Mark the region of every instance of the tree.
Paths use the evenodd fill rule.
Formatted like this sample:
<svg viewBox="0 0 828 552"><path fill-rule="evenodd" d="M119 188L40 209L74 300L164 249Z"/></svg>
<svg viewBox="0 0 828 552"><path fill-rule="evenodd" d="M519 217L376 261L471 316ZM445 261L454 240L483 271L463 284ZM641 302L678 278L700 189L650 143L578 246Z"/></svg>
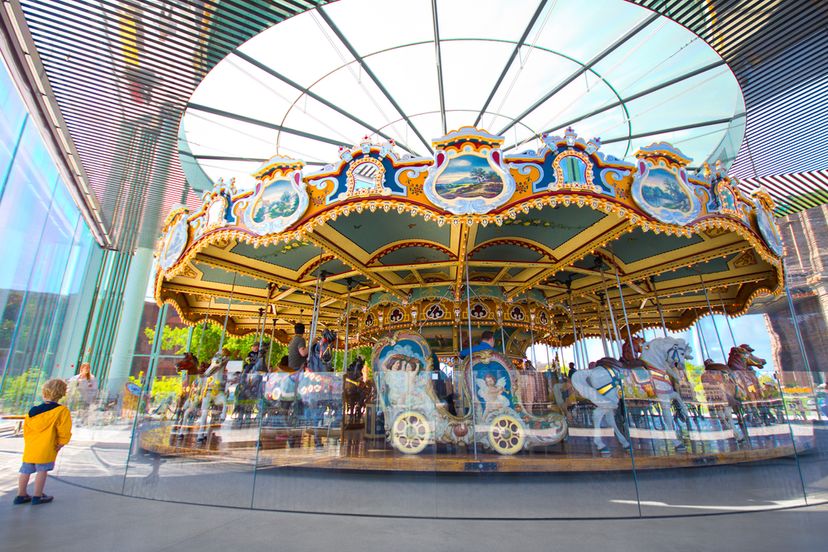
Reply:
<svg viewBox="0 0 828 552"><path fill-rule="evenodd" d="M221 337L222 327L209 323L202 334L202 325L194 327L190 351L201 361L208 361L217 353ZM165 324L162 335L161 353L171 355L183 355L187 350L187 336L189 331L188 327L172 327ZM258 334L249 334L242 337L225 336L224 347L228 349L232 359L243 359L249 352L253 343L258 341ZM273 346L270 356L270 364L275 367L283 356L288 354L288 346L277 341ZM360 355L370 365L372 350L371 346L363 346L350 349L348 355L350 363ZM336 350L334 354L333 366L336 371L343 371L344 350ZM148 327L143 330L151 346L154 342L155 336L154 328ZM269 336L265 335L263 342L270 343Z"/></svg>
<svg viewBox="0 0 828 552"><path fill-rule="evenodd" d="M221 339L222 328L214 324L210 324L202 331L202 325L194 326L190 350L200 361L209 360L217 353ZM161 352L165 354L182 355L187 351L187 338L189 331L189 327L173 327L165 325L162 333ZM242 337L226 335L223 346L229 351L232 359L243 359L250 350L253 343L258 341L258 334L249 334ZM271 354L271 363L275 365L283 355L287 353L287 346L276 341ZM149 344L153 345L155 338L154 328L148 327L143 330ZM263 341L269 343L270 339L266 336Z"/></svg>
<svg viewBox="0 0 828 552"><path fill-rule="evenodd" d="M486 181L487 175L487 171L482 168L475 168L470 171L471 177L475 179L478 183L482 183Z"/></svg>
<svg viewBox="0 0 828 552"><path fill-rule="evenodd" d="M701 365L695 365L688 361L685 361L685 372L688 379L693 388L696 397L704 397L704 389L701 381L701 377L704 372L704 367Z"/></svg>
<svg viewBox="0 0 828 552"><path fill-rule="evenodd" d="M349 363L353 363L358 356L362 356L369 366L371 362L372 350L371 346L360 346L362 347L350 348L348 352L348 357ZM343 371L344 350L338 350L334 352L334 359L333 366L336 371Z"/></svg>

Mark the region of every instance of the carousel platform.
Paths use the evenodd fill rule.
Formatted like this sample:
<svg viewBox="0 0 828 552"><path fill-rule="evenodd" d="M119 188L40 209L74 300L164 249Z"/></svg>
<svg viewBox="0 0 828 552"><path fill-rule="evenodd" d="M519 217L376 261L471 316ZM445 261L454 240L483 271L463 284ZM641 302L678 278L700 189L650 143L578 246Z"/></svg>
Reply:
<svg viewBox="0 0 828 552"><path fill-rule="evenodd" d="M201 442L189 437L174 435L170 427L150 429L141 434L140 445L145 451L163 456L249 464L255 463L260 468L283 468L313 470L461 473L479 472L516 473L558 473L672 469L759 462L801 454L813 448L813 433L806 431L797 437L796 444L780 444L778 437L790 434L788 427L779 427L777 433L770 427L752 437L749 444L738 446L727 441L691 439L686 451L679 451L653 439L638 439L632 454L620 449L613 449L608 457L594 452L589 441L593 430L575 428L568 442L511 456L492 454L484 450L474 451L473 447L430 447L417 456L398 453L381 440L363 439L359 431L318 431L297 429L262 432L261 448L257 450L256 429L233 430L222 436L219 430Z"/></svg>

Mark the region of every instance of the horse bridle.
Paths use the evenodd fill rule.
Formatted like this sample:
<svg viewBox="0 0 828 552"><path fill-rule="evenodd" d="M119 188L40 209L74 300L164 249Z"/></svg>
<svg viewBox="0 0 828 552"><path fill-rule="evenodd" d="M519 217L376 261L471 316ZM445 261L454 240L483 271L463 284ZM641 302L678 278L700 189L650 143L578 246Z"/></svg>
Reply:
<svg viewBox="0 0 828 552"><path fill-rule="evenodd" d="M679 368L682 361L686 352L686 347L682 347L680 348L678 344L674 344L668 351L668 357L673 363L673 368ZM681 352L678 351L681 350Z"/></svg>

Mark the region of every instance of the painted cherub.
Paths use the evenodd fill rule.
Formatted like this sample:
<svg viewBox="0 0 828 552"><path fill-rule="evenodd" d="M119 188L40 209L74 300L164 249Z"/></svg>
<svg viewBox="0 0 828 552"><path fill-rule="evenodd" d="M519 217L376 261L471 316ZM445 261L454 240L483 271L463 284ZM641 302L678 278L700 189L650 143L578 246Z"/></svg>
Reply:
<svg viewBox="0 0 828 552"><path fill-rule="evenodd" d="M506 409L510 407L510 401L504 394L506 391L506 377L501 377L497 380L493 374L487 374L482 378L476 378L478 389L478 396L482 399L484 406L483 415L485 419L491 413L502 409Z"/></svg>

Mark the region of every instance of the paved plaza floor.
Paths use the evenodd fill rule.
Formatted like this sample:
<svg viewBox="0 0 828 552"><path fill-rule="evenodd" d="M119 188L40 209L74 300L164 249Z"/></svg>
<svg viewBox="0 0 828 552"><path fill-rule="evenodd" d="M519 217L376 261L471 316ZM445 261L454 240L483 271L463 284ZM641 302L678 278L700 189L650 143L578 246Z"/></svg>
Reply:
<svg viewBox="0 0 828 552"><path fill-rule="evenodd" d="M88 489L56 479L49 480L47 491L56 497L53 504L38 506L12 506L20 450L13 439L0 439L0 548L3 552L40 550L81 551L133 551L192 550L205 551L312 550L336 552L382 550L407 551L522 550L699 551L828 551L828 505L784 510L704 516L638 519L551 521L500 520L496 521L441 520L287 513L173 503L124 496ZM392 499L405 502L404 495ZM350 499L360 501L359 493Z"/></svg>

